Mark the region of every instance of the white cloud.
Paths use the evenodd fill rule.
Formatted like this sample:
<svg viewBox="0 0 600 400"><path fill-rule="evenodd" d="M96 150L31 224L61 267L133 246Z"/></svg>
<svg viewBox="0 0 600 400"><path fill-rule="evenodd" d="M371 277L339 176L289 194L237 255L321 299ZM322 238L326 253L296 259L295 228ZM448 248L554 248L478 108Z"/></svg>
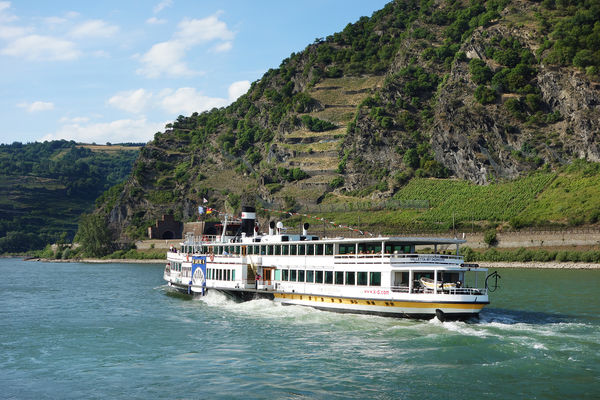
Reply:
<svg viewBox="0 0 600 400"><path fill-rule="evenodd" d="M17 107L23 108L27 110L28 112L32 113L42 111L46 111L54 109L54 104L51 102L36 101L32 103L29 103L24 102L17 104Z"/></svg>
<svg viewBox="0 0 600 400"><path fill-rule="evenodd" d="M215 15L203 19L193 19L185 18L178 24L178 28L171 40L153 45L150 50L140 57L142 66L135 72L149 78L157 78L162 76L179 77L191 76L200 73L189 68L184 59L186 52L195 46L215 41L224 41L215 47L214 51L222 52L230 50L232 46L231 42L236 35L228 29L226 24Z"/></svg>
<svg viewBox="0 0 600 400"><path fill-rule="evenodd" d="M179 114L188 115L194 112L200 112L209 110L215 107L221 107L227 105L228 103L227 99L208 97L199 92L197 92L195 88L185 87L176 90L175 92L167 94L163 92L164 97L161 102L161 106L167 111L172 114Z"/></svg>
<svg viewBox="0 0 600 400"><path fill-rule="evenodd" d="M238 81L231 84L228 89L229 99L230 102L233 102L239 98L239 97L247 92L251 86L250 81L245 80L243 81Z"/></svg>
<svg viewBox="0 0 600 400"><path fill-rule="evenodd" d="M157 78L163 75L174 77L179 77L192 76L200 73L189 69L186 63L182 60L185 54L185 48L181 43L169 41L156 44L145 54L140 58L144 66L135 71L139 74L149 78Z"/></svg>
<svg viewBox="0 0 600 400"><path fill-rule="evenodd" d="M76 124L88 122L90 121L90 118L86 117L63 117L58 121L62 124Z"/></svg>
<svg viewBox="0 0 600 400"><path fill-rule="evenodd" d="M215 107L223 107L238 99L242 95L246 93L250 87L250 81L238 81L231 84L228 89L228 98L214 97L207 96L203 94L195 88L189 87L185 87L174 90L169 88L164 89L157 93L153 93L142 88L134 90L118 92L106 102L111 106L137 115L148 112L151 109L160 109L167 112L172 115L188 115L194 112L201 112L209 110Z"/></svg>
<svg viewBox="0 0 600 400"><path fill-rule="evenodd" d="M191 46L215 40L229 41L234 39L235 34L227 28L226 22L220 21L215 15L201 19L194 19L184 18L178 25L178 30L175 35L176 40L184 42L187 46Z"/></svg>
<svg viewBox="0 0 600 400"><path fill-rule="evenodd" d="M172 0L163 0L154 7L153 10L154 14L156 14L163 10L164 8L169 7L173 4Z"/></svg>
<svg viewBox="0 0 600 400"><path fill-rule="evenodd" d="M233 46L231 41L227 41L219 44L214 47L214 51L217 52L226 52L230 50L231 50L232 46Z"/></svg>
<svg viewBox="0 0 600 400"><path fill-rule="evenodd" d="M117 33L119 29L116 25L111 25L101 20L89 20L77 26L71 31L70 35L77 38L96 37L105 38L110 37Z"/></svg>
<svg viewBox="0 0 600 400"><path fill-rule="evenodd" d="M21 27L14 26L0 25L0 38L6 39L10 39L18 37L27 34L29 30L25 28Z"/></svg>
<svg viewBox="0 0 600 400"><path fill-rule="evenodd" d="M122 142L146 142L152 139L155 132L164 130L165 122L150 122L145 117L137 119L128 119L116 120L111 122L83 124L84 123L72 123L63 125L54 133L49 134L38 140L40 141L64 139L90 143L94 142L99 143L111 142L115 143Z"/></svg>
<svg viewBox="0 0 600 400"><path fill-rule="evenodd" d="M165 19L161 19L154 17L150 17L152 18L148 18L146 21L147 24L156 25L164 24L168 21Z"/></svg>
<svg viewBox="0 0 600 400"><path fill-rule="evenodd" d="M149 104L152 97L152 94L141 88L136 90L119 92L108 100L108 104L114 107L133 113L140 113L144 111Z"/></svg>
<svg viewBox="0 0 600 400"><path fill-rule="evenodd" d="M7 12L11 7L11 3L6 1L0 1L0 23L12 22L13 21L18 19L17 17Z"/></svg>
<svg viewBox="0 0 600 400"><path fill-rule="evenodd" d="M13 26L6 25L9 23L19 19L8 11L11 7L11 3L4 1L0 1L0 38L9 39L20 36L25 34L30 30L23 27Z"/></svg>
<svg viewBox="0 0 600 400"><path fill-rule="evenodd" d="M80 53L76 48L73 42L48 36L43 36L34 34L18 38L13 41L0 51L0 54L24 58L28 60L44 60L53 61L72 60L79 57Z"/></svg>

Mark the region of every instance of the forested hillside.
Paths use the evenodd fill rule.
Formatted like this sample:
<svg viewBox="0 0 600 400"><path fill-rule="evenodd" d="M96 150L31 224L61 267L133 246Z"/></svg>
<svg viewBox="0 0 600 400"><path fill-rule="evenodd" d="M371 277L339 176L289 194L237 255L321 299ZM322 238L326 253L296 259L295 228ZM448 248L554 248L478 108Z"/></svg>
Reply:
<svg viewBox="0 0 600 400"><path fill-rule="evenodd" d="M60 141L24 144L16 142L10 145L0 145L0 253L11 252L20 252L44 247L48 243L71 241L77 229L77 224L81 213L90 211L94 208L95 200L106 190L123 181L130 173L132 165L138 154L139 146L84 146L71 141Z"/></svg>
<svg viewBox="0 0 600 400"><path fill-rule="evenodd" d="M522 178L539 170L548 177L534 181L544 184L523 198L533 202L575 159L600 162L600 4L591 0L544 0L539 2L512 0L432 1L391 1L385 8L307 46L303 52L293 53L252 85L249 91L228 107L178 118L144 147L126 184L104 196L97 210L123 238L142 237L147 226L162 213L172 213L184 220L192 219L203 197L220 209L239 209L240 199L288 210L317 205L346 204L404 198L408 187L437 179L457 178L481 186ZM538 219L518 217L528 206L522 199L520 210L502 218L512 218L515 226L542 222ZM463 205L458 203L441 210L439 226L447 227L449 218L454 218ZM544 223L563 223L565 218L547 217ZM387 217L401 229L403 219ZM413 196L429 197L418 190L412 190ZM487 213L477 224L490 223Z"/></svg>

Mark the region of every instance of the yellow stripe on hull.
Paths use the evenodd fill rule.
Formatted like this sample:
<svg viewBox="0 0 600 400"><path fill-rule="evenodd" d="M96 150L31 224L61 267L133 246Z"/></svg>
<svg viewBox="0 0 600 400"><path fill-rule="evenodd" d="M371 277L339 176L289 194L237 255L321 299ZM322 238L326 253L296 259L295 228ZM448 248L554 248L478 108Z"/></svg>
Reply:
<svg viewBox="0 0 600 400"><path fill-rule="evenodd" d="M295 294L274 293L275 299L281 299L308 302L313 302L315 306L321 304L324 306L328 304L341 304L369 306L390 307L408 308L431 309L440 309L445 308L469 310L480 310L484 307L485 303L452 303L430 302L406 301L355 299L348 298Z"/></svg>

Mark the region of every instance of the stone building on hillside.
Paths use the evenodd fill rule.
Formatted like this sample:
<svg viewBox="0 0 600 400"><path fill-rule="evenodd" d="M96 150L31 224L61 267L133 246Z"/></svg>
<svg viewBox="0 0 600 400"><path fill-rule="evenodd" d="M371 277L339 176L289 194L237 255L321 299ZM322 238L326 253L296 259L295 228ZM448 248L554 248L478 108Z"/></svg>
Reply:
<svg viewBox="0 0 600 400"><path fill-rule="evenodd" d="M149 239L181 239L183 232L183 223L179 221L176 221L173 215L163 215L161 220L157 220L156 225L148 227L148 235Z"/></svg>

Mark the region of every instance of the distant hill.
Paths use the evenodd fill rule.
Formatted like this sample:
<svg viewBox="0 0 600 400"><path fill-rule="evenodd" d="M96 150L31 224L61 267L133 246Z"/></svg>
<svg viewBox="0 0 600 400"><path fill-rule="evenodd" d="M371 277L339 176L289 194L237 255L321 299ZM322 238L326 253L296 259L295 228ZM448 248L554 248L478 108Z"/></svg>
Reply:
<svg viewBox="0 0 600 400"><path fill-rule="evenodd" d="M39 143L0 145L0 253L11 252L19 252L41 248L46 244L58 241L71 241L76 231L79 216L94 209L95 201L104 191L123 181L129 174L133 164L139 153L140 146L103 146L79 144L62 140Z"/></svg>
<svg viewBox="0 0 600 400"><path fill-rule="evenodd" d="M348 205L404 198L408 188L435 179L460 179L464 184L445 186L463 188L467 181L481 186L525 177L540 170L550 178L525 197L532 201L566 171L564 166L577 159L600 162L600 24L600 5L592 0L544 0L536 3L517 0L482 0L434 2L408 0L390 2L383 9L346 26L345 30L315 41L299 53L293 53L252 85L249 91L228 107L179 117L142 149L127 183L104 197L97 211L125 238L143 237L146 226L163 213L174 213L179 219L192 220L203 197L220 209L239 209L240 199L289 211L324 205ZM524 197L520 208L499 217L506 222L511 218L516 225L564 223L566 218L556 214L518 219L519 213L529 206ZM445 229L454 216L467 217L458 210L468 204L457 201L435 217ZM384 230L413 226L412 222L388 216L375 223ZM478 225L490 224L499 213L481 215ZM411 189L412 196L428 197L423 191ZM411 221L422 219L417 213Z"/></svg>

